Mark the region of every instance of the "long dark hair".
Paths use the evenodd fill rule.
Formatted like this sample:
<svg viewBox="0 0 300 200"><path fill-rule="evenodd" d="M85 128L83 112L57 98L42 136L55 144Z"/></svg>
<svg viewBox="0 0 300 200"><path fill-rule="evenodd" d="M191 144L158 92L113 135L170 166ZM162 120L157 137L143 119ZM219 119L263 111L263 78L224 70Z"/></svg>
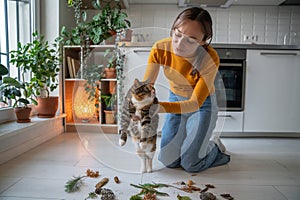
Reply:
<svg viewBox="0 0 300 200"><path fill-rule="evenodd" d="M198 21L202 28L202 30L204 34L203 41L206 41L210 39L208 46L211 42L211 40L213 35L212 24L212 20L210 15L208 11L200 7L192 7L182 11L177 17L174 22L171 29L170 35L172 36L173 31L177 28L186 20L194 20Z"/></svg>

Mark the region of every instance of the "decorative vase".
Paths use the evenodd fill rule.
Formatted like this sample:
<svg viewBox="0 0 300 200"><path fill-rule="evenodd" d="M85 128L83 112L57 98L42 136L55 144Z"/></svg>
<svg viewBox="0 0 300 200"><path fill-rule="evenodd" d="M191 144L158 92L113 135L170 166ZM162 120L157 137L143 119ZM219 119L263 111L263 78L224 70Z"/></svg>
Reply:
<svg viewBox="0 0 300 200"><path fill-rule="evenodd" d="M38 113L38 117L41 118L53 118L56 114L56 112L58 108L58 97L48 97L42 98L40 97L36 100L38 101L38 105L37 105L36 109Z"/></svg>
<svg viewBox="0 0 300 200"><path fill-rule="evenodd" d="M81 120L81 122L85 122L86 123L90 121L94 116L95 112L95 108L96 110L94 103L87 98L89 98L89 94L85 91L85 87L82 85L80 85L76 90L76 91L73 98L73 111L76 118Z"/></svg>
<svg viewBox="0 0 300 200"><path fill-rule="evenodd" d="M18 108L14 108L15 113L17 118L17 122L20 123L26 123L31 122L30 115L32 108L28 107L16 107Z"/></svg>

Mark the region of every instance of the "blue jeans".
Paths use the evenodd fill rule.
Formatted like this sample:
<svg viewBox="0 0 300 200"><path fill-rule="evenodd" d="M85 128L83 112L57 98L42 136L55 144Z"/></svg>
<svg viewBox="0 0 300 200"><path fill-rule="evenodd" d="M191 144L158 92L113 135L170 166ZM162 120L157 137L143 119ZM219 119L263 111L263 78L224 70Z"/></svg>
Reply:
<svg viewBox="0 0 300 200"><path fill-rule="evenodd" d="M159 156L159 160L166 166L172 168L181 167L188 172L198 172L208 169L206 168L222 165L228 163L230 160L230 156L221 152L218 147L214 142L209 140L212 134L216 124L218 108L217 106L216 97L214 94L207 97L207 98L199 110L194 112L181 114L167 114L165 122L162 131L161 144L161 148ZM188 99L170 92L169 102L173 102L186 100Z"/></svg>

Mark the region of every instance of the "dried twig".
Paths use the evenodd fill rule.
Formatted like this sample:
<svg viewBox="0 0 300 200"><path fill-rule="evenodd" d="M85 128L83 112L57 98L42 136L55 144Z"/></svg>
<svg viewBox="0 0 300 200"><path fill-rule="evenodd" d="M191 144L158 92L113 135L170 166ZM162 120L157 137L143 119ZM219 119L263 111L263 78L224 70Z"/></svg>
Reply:
<svg viewBox="0 0 300 200"><path fill-rule="evenodd" d="M75 192L79 190L83 183L83 179L87 177L88 176L81 176L75 177L74 175L73 179L71 179L68 181L67 182L65 185L65 191L69 193Z"/></svg>

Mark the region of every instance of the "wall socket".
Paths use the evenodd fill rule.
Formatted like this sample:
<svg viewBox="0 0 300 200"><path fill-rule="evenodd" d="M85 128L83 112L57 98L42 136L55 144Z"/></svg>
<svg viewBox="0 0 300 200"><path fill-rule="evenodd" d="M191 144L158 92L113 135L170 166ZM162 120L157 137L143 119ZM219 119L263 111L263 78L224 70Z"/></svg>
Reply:
<svg viewBox="0 0 300 200"><path fill-rule="evenodd" d="M243 41L245 42L256 43L258 40L258 35L250 35L252 36L248 35L243 35Z"/></svg>

